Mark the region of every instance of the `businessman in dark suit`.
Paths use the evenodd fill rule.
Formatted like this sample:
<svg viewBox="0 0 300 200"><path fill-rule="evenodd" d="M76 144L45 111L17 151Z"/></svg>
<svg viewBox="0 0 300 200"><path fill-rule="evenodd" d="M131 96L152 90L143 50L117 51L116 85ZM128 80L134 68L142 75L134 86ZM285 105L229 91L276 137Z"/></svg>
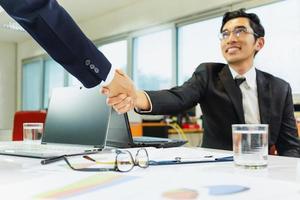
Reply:
<svg viewBox="0 0 300 200"><path fill-rule="evenodd" d="M22 26L47 52L51 57L65 68L69 72L77 78L85 87L90 88L100 84L104 87L110 88L112 91L111 95L115 95L122 92L127 94L135 99L134 86L124 73L111 67L111 63L106 58L88 38L84 34L66 11L58 4L56 0L0 0L0 4L6 12Z"/></svg>
<svg viewBox="0 0 300 200"><path fill-rule="evenodd" d="M181 86L173 88L169 90L153 91L137 91L137 101L134 106L140 113L159 114L175 114L183 111L200 103L203 114L204 133L202 147L232 150L232 137L231 124L269 124L269 145L275 145L279 155L288 156L300 157L300 147L294 114L291 88L287 82L262 71L256 69L253 65L253 61L256 54L264 45L264 29L257 15L250 13L246 13L242 8L241 10L225 13L220 31L221 50L228 64L214 63L204 63L199 65L192 77ZM120 114L133 108L130 102L133 100L125 94L112 98L108 98L108 103L114 107ZM109 90L102 91L108 94Z"/></svg>

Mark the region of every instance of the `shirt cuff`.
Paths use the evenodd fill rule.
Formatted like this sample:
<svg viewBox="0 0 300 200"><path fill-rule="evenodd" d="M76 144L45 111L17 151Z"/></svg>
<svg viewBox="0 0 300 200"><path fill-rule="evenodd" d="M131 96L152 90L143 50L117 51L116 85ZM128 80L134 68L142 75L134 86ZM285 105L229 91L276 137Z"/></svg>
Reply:
<svg viewBox="0 0 300 200"><path fill-rule="evenodd" d="M100 84L101 87L104 87L110 84L114 77L115 73L115 71L116 67L112 65L110 71L107 76L105 81L103 80Z"/></svg>
<svg viewBox="0 0 300 200"><path fill-rule="evenodd" d="M145 91L144 93L150 105L150 109L148 110L141 110L138 108L134 108L135 112L140 113L138 114L151 113L152 111L152 107L153 109L151 100L149 96Z"/></svg>

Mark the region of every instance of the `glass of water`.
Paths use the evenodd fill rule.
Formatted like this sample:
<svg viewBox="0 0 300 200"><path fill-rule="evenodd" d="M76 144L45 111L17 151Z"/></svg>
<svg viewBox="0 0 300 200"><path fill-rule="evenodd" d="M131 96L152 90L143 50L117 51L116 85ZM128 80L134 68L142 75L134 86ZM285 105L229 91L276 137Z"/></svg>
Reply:
<svg viewBox="0 0 300 200"><path fill-rule="evenodd" d="M233 124L232 127L233 149L234 155L234 161L236 165L245 168L264 168L267 166L268 148L268 124Z"/></svg>
<svg viewBox="0 0 300 200"><path fill-rule="evenodd" d="M23 141L28 141L41 140L43 132L43 123L23 123Z"/></svg>

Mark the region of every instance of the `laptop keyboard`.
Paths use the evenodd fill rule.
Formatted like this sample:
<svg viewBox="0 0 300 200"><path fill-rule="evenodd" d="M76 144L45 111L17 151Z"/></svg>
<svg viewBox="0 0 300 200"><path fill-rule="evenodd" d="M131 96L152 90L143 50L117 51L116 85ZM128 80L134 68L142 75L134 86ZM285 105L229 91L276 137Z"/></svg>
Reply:
<svg viewBox="0 0 300 200"><path fill-rule="evenodd" d="M11 142L10 144L6 144L0 143L0 150L1 152L12 153L18 153L18 152L26 154L35 153L42 155L58 155L71 154L82 153L86 152L87 148L87 147L78 146L74 146L51 144L31 143L26 143L14 142L12 146Z"/></svg>
<svg viewBox="0 0 300 200"><path fill-rule="evenodd" d="M177 139L164 138L150 137L144 136L142 137L134 137L133 140L135 146L151 146L159 148L165 148L176 147L184 145L188 141Z"/></svg>
<svg viewBox="0 0 300 200"><path fill-rule="evenodd" d="M166 138L149 137L148 137L135 137L133 138L135 142L167 142L171 141L170 139Z"/></svg>

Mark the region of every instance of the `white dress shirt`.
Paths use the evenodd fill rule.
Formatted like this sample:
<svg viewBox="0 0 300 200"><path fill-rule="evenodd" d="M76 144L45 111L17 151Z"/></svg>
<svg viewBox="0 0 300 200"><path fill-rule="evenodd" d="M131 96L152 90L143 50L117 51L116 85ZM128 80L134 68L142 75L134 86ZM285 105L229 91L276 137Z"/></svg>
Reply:
<svg viewBox="0 0 300 200"><path fill-rule="evenodd" d="M113 79L115 74L116 67L112 65L111 64L111 68L106 78L106 80L103 80L100 84L101 88L102 87L109 85Z"/></svg>
<svg viewBox="0 0 300 200"><path fill-rule="evenodd" d="M243 77L247 79L239 86L241 90L242 94L242 101L244 113L245 123L248 124L259 124L260 122L260 117L258 99L257 91L256 72L255 67L251 67L249 71L242 75L239 75L234 69L229 66L229 68L234 79L237 78L241 78Z"/></svg>

